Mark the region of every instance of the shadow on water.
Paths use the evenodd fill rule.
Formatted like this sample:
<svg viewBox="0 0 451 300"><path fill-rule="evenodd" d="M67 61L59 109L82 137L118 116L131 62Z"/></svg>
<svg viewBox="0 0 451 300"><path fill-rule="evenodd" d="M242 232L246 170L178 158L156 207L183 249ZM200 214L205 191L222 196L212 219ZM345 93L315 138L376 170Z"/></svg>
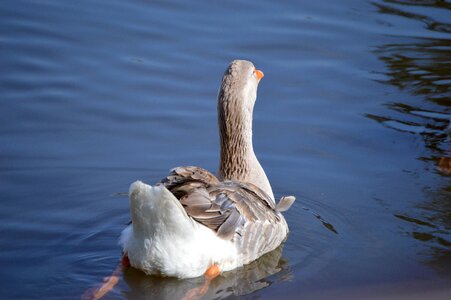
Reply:
<svg viewBox="0 0 451 300"><path fill-rule="evenodd" d="M246 295L269 286L275 282L288 280L292 277L288 262L281 257L283 246L280 246L275 250L265 255L256 261L239 269L223 273L212 281L209 289L204 298L209 299L221 299L229 297L234 297ZM166 278L152 276L148 276L136 269L130 268L124 272L124 279L128 286L129 290L123 292L126 299L182 299L187 292L192 289L202 285L203 278L186 279Z"/></svg>
<svg viewBox="0 0 451 300"><path fill-rule="evenodd" d="M450 174L451 140L450 134L451 106L450 94L451 80L451 63L450 58L451 40L442 38L419 38L406 38L406 42L381 45L374 52L386 66L386 80L381 82L392 86L399 92L397 97L402 97L386 104L387 110L382 115L366 114L367 117L378 122L384 126L404 133L413 134L416 140L420 141L419 153L416 158L424 163L424 173L413 172L412 176L421 183L424 202L418 203L408 212L398 212L393 215L404 223L403 231L421 244L419 255L423 257L423 262L445 277L451 275L451 200L451 186L448 180ZM451 24L437 21L430 17L419 12L419 7L437 10L450 9L451 5L445 1L386 1L382 4L373 3L381 13L416 20L424 23L425 29L443 34L451 32Z"/></svg>

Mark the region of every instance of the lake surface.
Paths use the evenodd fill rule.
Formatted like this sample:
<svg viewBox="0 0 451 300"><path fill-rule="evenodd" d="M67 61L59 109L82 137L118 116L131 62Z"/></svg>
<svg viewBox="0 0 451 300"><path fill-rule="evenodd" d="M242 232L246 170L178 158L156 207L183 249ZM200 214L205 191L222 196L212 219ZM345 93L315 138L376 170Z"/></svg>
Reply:
<svg viewBox="0 0 451 300"><path fill-rule="evenodd" d="M449 299L451 292L451 173L443 165L451 155L451 142L447 129L451 115L451 4L447 1L408 0L352 1L260 1L252 3L200 1L191 4L184 1L0 1L0 219L0 299L79 299L85 290L99 284L116 266L122 253L116 241L129 219L128 197L120 196L137 179L154 184L177 165L198 165L215 172L218 165L218 140L216 122L216 95L223 72L231 59L251 59L266 74L260 85L254 115L254 147L278 197L293 194L298 199L286 216L291 232L284 246L244 268L217 277L205 298L286 299L362 298ZM117 287L104 299L176 299L201 283L199 279L181 280L150 277L130 268L124 273Z"/></svg>

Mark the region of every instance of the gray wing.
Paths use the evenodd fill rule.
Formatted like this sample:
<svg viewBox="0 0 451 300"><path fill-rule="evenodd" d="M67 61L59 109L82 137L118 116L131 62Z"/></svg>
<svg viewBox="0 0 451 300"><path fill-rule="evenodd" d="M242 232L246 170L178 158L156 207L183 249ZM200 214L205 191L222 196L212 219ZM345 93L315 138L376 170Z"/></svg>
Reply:
<svg viewBox="0 0 451 300"><path fill-rule="evenodd" d="M206 170L198 167L179 167L172 170L168 176L160 182L178 198L189 216L198 222L215 231L218 236L224 239L233 241L238 248L238 252L243 256L244 264L251 261L265 253L275 249L287 235L288 228L282 215L278 212L272 199L262 190L253 184L231 181L220 182L216 177Z"/></svg>
<svg viewBox="0 0 451 300"><path fill-rule="evenodd" d="M186 195L199 188L206 188L213 185L217 185L219 181L215 176L208 171L199 167L189 166L185 166L181 167L178 167L171 170L169 175L161 180L161 182L168 190L172 192L175 196L179 200Z"/></svg>

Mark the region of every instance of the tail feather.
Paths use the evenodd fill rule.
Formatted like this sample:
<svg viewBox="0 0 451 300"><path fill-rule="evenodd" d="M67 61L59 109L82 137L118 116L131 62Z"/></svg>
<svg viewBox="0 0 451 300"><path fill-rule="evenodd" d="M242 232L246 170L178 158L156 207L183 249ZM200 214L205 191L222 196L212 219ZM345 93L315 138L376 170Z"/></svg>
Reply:
<svg viewBox="0 0 451 300"><path fill-rule="evenodd" d="M183 235L190 234L193 229L193 222L184 209L177 198L162 185L152 186L146 184L140 181L135 181L130 187L129 197L132 223L135 234L144 234L147 236L152 236L157 232L166 231L172 235Z"/></svg>

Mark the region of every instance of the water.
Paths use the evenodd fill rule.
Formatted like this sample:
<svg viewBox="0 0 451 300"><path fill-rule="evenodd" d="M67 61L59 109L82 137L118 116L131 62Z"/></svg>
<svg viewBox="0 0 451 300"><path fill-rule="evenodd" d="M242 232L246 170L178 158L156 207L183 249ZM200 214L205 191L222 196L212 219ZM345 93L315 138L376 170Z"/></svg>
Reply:
<svg viewBox="0 0 451 300"><path fill-rule="evenodd" d="M285 215L292 231L284 247L244 268L224 275L214 282L206 298L244 297L249 299L350 297L447 298L451 293L451 187L447 168L438 168L451 154L451 142L446 130L451 116L450 7L449 1L308 1L244 3L140 1L1 1L0 6L0 198L0 265L0 299L79 299L85 290L96 285L115 268L121 254L116 240L129 219L127 198L115 195L127 191L130 183L138 179L151 183L158 181L170 168L180 165L198 165L213 171L218 167L218 143L216 123L216 94L223 71L232 58L250 59L265 72L254 113L254 146L272 184L276 197L293 193L298 201ZM189 289L200 284L199 279L185 280L153 278L128 269L107 299L180 298Z"/></svg>

